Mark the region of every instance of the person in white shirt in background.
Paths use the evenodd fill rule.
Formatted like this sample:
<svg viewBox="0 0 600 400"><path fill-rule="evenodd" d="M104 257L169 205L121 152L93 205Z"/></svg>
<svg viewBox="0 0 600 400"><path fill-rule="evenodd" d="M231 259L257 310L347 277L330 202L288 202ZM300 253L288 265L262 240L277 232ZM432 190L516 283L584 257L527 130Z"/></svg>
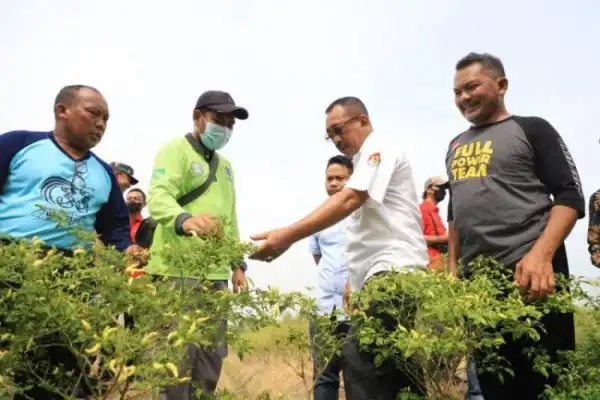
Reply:
<svg viewBox="0 0 600 400"><path fill-rule="evenodd" d="M349 331L347 317L338 313L344 310L343 301L345 286L348 280L348 267L345 255L344 234L347 220L343 220L324 230L309 237L310 250L318 267L318 272L315 291L319 315L330 316L332 324L332 333L338 338L343 339ZM313 400L335 400L339 398L340 377L343 367L342 357L337 354L331 355L332 349L319 345L321 329L326 329L313 320L309 326L309 333L311 340L313 365ZM341 155L337 155L329 159L326 167L325 186L327 194L331 196L341 191L353 172L353 166L351 158ZM348 386L348 382L343 383Z"/></svg>
<svg viewBox="0 0 600 400"><path fill-rule="evenodd" d="M357 97L343 97L332 102L326 109L326 135L344 155L353 157L354 172L344 189L330 197L324 204L299 221L289 226L255 235L251 239L264 241L250 258L269 262L281 255L294 243L335 224L349 216L346 238L346 252L348 261L350 290L360 291L372 276L397 272L408 272L415 269L426 270L429 260L425 241L421 229L421 216L410 163L405 153L401 151L399 146L374 131L365 104ZM396 399L403 390L409 390L416 395L426 396L424 385L413 365L410 375L405 368L407 360L399 363L390 358L377 368L374 364L373 355L378 349L359 349L357 334L358 326L352 326L343 350L344 374L350 384L345 389L347 400L379 400ZM381 306L373 302L370 308L365 311L368 316L379 320L386 329L395 330L398 320L376 310ZM410 328L415 306L398 293L396 305L406 318L405 325Z"/></svg>

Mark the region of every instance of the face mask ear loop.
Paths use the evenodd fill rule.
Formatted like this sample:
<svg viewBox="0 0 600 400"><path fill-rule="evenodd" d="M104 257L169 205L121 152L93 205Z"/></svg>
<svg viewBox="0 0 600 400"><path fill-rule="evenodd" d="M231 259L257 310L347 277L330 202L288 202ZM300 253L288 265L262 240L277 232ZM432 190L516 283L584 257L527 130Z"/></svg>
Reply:
<svg viewBox="0 0 600 400"><path fill-rule="evenodd" d="M204 120L205 124L204 124L205 126L203 131L197 133L201 136L206 131L207 123L208 122L205 117L203 113L201 113L202 119Z"/></svg>

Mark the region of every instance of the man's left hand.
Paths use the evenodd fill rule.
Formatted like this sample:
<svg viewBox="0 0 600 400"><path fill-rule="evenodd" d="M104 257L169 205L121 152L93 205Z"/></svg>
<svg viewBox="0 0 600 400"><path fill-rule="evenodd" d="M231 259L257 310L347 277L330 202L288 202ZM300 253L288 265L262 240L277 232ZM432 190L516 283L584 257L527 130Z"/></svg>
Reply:
<svg viewBox="0 0 600 400"><path fill-rule="evenodd" d="M233 272L231 280L232 281L233 291L234 293L238 293L240 290L244 290L246 286L246 282L245 271L241 268L236 268Z"/></svg>
<svg viewBox="0 0 600 400"><path fill-rule="evenodd" d="M555 281L552 260L542 256L537 253L530 251L517 263L515 273L515 281L522 292L529 290L528 300L532 300L542 298L555 291Z"/></svg>
<svg viewBox="0 0 600 400"><path fill-rule="evenodd" d="M263 240L263 242L259 247L257 251L250 255L250 259L265 261L270 262L282 255L293 243L289 235L285 229L278 229L251 236L251 239L256 241Z"/></svg>

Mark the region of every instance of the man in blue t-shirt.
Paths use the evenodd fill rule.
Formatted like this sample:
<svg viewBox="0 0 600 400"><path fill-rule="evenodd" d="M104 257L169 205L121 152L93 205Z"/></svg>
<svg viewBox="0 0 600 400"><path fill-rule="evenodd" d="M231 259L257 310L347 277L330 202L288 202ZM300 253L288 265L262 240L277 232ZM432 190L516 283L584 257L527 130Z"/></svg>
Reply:
<svg viewBox="0 0 600 400"><path fill-rule="evenodd" d="M129 216L119 186L110 166L90 151L103 137L109 116L108 106L103 96L97 89L82 85L64 87L57 96L54 104L55 124L54 130L49 132L13 131L0 135L0 237L10 240L40 238L49 247L54 247L69 255L77 248L89 246L73 235L73 228L97 233L100 241L132 256L139 256L143 251L130 241ZM54 395L38 386L39 378L33 378L44 371L34 371L15 375L15 381L21 387L32 385L21 398L52 399ZM52 359L44 361L65 371L78 369L77 361L69 351L57 345L55 351L48 351ZM65 223L57 224L55 214L62 214Z"/></svg>
<svg viewBox="0 0 600 400"><path fill-rule="evenodd" d="M109 115L107 103L97 90L86 86L70 86L63 89L56 98L55 109L56 126L52 132L11 131L0 136L0 235L16 239L38 237L50 246L70 251L82 245L72 233L72 228L80 228L89 231L95 230L104 244L113 245L119 250L124 251L132 244L129 237L129 216L118 184L111 167L89 150L99 143L104 133ZM68 226L57 227L52 215L57 212L66 214Z"/></svg>

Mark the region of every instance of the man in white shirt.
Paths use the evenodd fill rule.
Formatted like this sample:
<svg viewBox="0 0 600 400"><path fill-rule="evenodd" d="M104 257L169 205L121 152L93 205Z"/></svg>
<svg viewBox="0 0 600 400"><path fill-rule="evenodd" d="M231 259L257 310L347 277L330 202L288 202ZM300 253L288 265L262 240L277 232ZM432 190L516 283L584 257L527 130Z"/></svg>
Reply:
<svg viewBox="0 0 600 400"><path fill-rule="evenodd" d="M294 243L333 225L349 216L346 241L349 267L349 283L352 290L360 290L372 276L396 270L410 271L416 268L425 270L428 263L426 244L421 231L421 216L410 164L407 157L395 143L391 143L379 133L374 133L366 107L361 100L355 97L346 97L335 100L326 110L326 135L344 155L353 157L354 173L343 190L333 195L321 206L301 220L287 227L254 235L251 239L264 241L250 258L271 261L282 254ZM409 389L414 393L423 395L423 384L410 377L399 364L390 360L378 368L374 366L372 353L359 350L355 332L359 327L353 326L344 349L345 373L352 384L345 388L347 399L384 399L397 398L401 390ZM396 329L389 316L378 314L375 304L366 314L382 321L386 328L392 330ZM399 294L398 307L402 307L402 295Z"/></svg>

